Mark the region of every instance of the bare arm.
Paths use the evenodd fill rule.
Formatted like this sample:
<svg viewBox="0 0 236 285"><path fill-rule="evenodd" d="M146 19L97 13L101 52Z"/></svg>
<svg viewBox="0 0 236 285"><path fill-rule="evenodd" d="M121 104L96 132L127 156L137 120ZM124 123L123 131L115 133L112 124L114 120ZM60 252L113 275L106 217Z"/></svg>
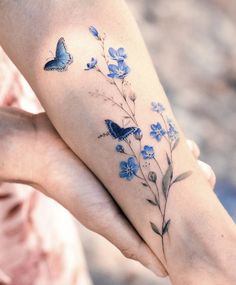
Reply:
<svg viewBox="0 0 236 285"><path fill-rule="evenodd" d="M53 1L42 4L21 1L5 4L1 18L1 38L3 47L24 74L36 92L54 125L64 139L76 153L101 180L122 208L132 223L166 267L174 284L195 284L196 275L201 276L204 284L214 284L219 279L219 284L232 282L235 278L232 268L235 261L235 226L213 193L208 191L209 187L187 147L182 133L176 121L153 68L138 30L123 1L71 1L66 3ZM99 68L107 75L115 70L108 70L101 51L101 42L89 33L87 28L92 25L96 26L99 33L106 32L105 49L106 54L109 47L124 47L129 59L124 60L130 68L130 73L123 65L120 72L126 72L125 81L130 83L135 95L135 117L131 98L123 99L124 89L130 92L129 85L124 86L120 78L115 78L115 84L111 84L107 77L97 70L84 71L87 62L93 57L98 58ZM61 35L65 38L68 50L75 60L67 63L67 72L47 71L43 69L49 55L48 50L53 49ZM151 168L145 168L145 159L141 153L145 145L154 147L155 154L161 170L151 161ZM167 117L171 118L178 132L179 142L177 147L172 151L167 131L170 127ZM120 165L121 161L127 162L131 156L135 159L130 161L132 179L120 173L127 168L125 164ZM162 114L150 110L152 101L161 103L166 111ZM119 138L129 157L120 156L124 153L114 151ZM135 137L135 129L142 129L141 149L138 151L140 140ZM124 110L110 101L111 97L123 104ZM186 179L174 183L175 179L184 172ZM113 121L126 130L116 131ZM98 139L99 134L108 132L109 136ZM104 102L102 93L110 97ZM128 140L122 138L129 133ZM150 136L151 131L155 132Z"/></svg>

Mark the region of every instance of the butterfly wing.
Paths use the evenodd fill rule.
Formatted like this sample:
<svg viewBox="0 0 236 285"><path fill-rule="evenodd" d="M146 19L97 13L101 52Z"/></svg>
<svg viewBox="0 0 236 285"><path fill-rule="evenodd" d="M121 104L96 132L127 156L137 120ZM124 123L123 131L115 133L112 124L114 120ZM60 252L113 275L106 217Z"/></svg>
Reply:
<svg viewBox="0 0 236 285"><path fill-rule="evenodd" d="M105 122L107 126L109 132L112 137L116 139L119 138L120 133L122 130L122 128L117 124L111 120L105 120Z"/></svg>
<svg viewBox="0 0 236 285"><path fill-rule="evenodd" d="M134 133L134 131L138 128L134 127L130 127L126 128L123 128L121 132L120 131L119 140L123 140L125 139L130 135Z"/></svg>
<svg viewBox="0 0 236 285"><path fill-rule="evenodd" d="M69 64L70 65L73 61L73 59L71 55L67 51L64 38L60 38L57 43L56 52L56 57L52 60L46 63L44 67L44 70L53 70L62 71L66 71Z"/></svg>
<svg viewBox="0 0 236 285"><path fill-rule="evenodd" d="M58 60L66 65L68 65L72 63L73 59L71 55L67 50L64 38L60 38L58 41L56 49L56 57Z"/></svg>
<svg viewBox="0 0 236 285"><path fill-rule="evenodd" d="M44 67L44 70L48 70L47 71L51 70L64 71L65 65L57 59L53 59L55 60L52 60L46 63Z"/></svg>
<svg viewBox="0 0 236 285"><path fill-rule="evenodd" d="M112 137L119 140L123 140L133 133L136 129L136 127L121 128L120 126L111 120L105 120L106 126L107 124L108 130L109 132Z"/></svg>

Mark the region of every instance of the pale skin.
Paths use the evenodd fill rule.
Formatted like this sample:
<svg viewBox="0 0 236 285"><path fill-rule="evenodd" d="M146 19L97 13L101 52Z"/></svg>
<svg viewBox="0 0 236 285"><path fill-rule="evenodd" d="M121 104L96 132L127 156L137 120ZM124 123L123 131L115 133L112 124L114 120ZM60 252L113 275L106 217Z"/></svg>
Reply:
<svg viewBox="0 0 236 285"><path fill-rule="evenodd" d="M0 144L1 152L1 168L0 173L1 181L12 182L17 182L33 186L46 195L56 200L65 207L84 225L89 229L103 236L110 241L127 257L138 261L158 275L166 275L164 269L147 246L140 237L98 180L68 147L58 134L47 117L45 113L34 115L15 108L0 108L0 132L1 140ZM215 183L215 175L210 166L199 160L197 160L212 189ZM193 155L197 159L200 154L198 146L192 141L188 139L187 143Z"/></svg>
<svg viewBox="0 0 236 285"><path fill-rule="evenodd" d="M139 32L123 1L94 1L51 1L46 3L25 1L15 2L4 2L1 12L1 27L0 31L1 43L7 53L17 65L32 86L45 109L49 118L63 139L100 180L118 203L139 234L163 265L165 269L169 274L173 284L198 284L199 277L202 285L219 284L233 284L236 278L233 268L236 260L236 252L235 248L236 236L235 225L211 190L209 184L202 174L185 141L184 135L180 132L180 142L173 159L173 164L178 174L190 169L193 173L189 178L175 185L168 203L167 215L172 221L168 236L165 240L165 257L163 253L161 240L150 229L150 220L158 223L159 219L155 210L150 209L143 201L146 194L142 191L137 191L138 185L135 180L130 183L119 178L117 166L121 160L114 152L115 142L110 139L97 140L97 134L105 129L103 120L111 118L116 121L120 114L118 110L103 102L89 96L89 92L99 89L103 92L115 95L114 86L110 85L98 74L84 72L84 66L91 56L101 57L101 51L88 32L88 28L91 24L97 26L109 36L108 45L117 47L124 46L129 56L128 63L132 70L129 80L137 95L136 107L138 120L143 131L147 135L150 124L154 119L150 111L150 103L157 98L167 109L168 116L174 118L166 97L153 68ZM53 48L60 36L65 37L70 52L74 57L74 62L69 68L67 72L44 72L43 67L48 56L48 50ZM164 168L165 143L160 145L160 163ZM145 135L145 144L152 144L153 140Z"/></svg>

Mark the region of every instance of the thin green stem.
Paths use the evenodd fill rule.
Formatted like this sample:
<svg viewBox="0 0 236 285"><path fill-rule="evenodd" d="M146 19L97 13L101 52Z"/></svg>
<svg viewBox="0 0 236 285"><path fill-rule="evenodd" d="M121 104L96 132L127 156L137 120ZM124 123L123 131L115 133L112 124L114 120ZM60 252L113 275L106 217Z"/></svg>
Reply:
<svg viewBox="0 0 236 285"><path fill-rule="evenodd" d="M125 95L122 90L121 91L116 81L114 79L113 83L117 90L120 94L127 106L131 114L130 117L131 115L131 119L135 124L137 127L138 125L135 115L130 107L130 105L129 105Z"/></svg>
<svg viewBox="0 0 236 285"><path fill-rule="evenodd" d="M118 103L112 99L113 98L107 96L103 94L101 94L97 95L105 98L105 99L111 102L116 106L120 108L121 110L127 114L127 116L128 116L132 119L130 116L130 115L126 109L119 103Z"/></svg>
<svg viewBox="0 0 236 285"><path fill-rule="evenodd" d="M170 156L171 162L172 164L172 144L169 138L167 133L166 133L167 137L165 135L164 137L168 143L170 151ZM160 114L161 116L165 126L166 132L168 131L168 128L167 123L162 113Z"/></svg>
<svg viewBox="0 0 236 285"><path fill-rule="evenodd" d="M113 78L113 82L109 81L109 83L114 85L123 99L127 106L130 112L129 116L131 120L135 123L136 126L138 126L138 124L135 117L135 114L130 107L130 106L127 101L124 93L123 86L123 81L125 80L122 80L122 92L120 89L117 84L117 83ZM105 35L102 39L101 37L101 41L102 55L106 63L108 70L109 60L106 55L105 46ZM102 71L101 73L107 78L107 77Z"/></svg>
<svg viewBox="0 0 236 285"><path fill-rule="evenodd" d="M139 167L142 177L146 184L149 188L151 192L152 193L155 200L156 202L157 198L153 190L152 189L152 188L147 180L147 179L142 169L142 167L140 163L140 161L132 147L130 142L126 139L127 140L124 140L130 149L133 154L133 155L136 159L139 165Z"/></svg>
<svg viewBox="0 0 236 285"><path fill-rule="evenodd" d="M163 176L163 172L159 163L155 157L154 156L154 161L155 161L159 169L162 176Z"/></svg>

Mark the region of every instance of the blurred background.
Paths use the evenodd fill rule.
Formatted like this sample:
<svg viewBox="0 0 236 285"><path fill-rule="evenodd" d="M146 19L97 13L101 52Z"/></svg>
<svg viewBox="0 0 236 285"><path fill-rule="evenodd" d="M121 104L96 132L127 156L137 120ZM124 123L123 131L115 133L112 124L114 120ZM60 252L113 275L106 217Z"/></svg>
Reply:
<svg viewBox="0 0 236 285"><path fill-rule="evenodd" d="M201 148L201 159L212 166L217 176L216 192L223 204L236 222L236 215L236 103L236 0L224 0L126 0L138 23L158 74L177 117L188 138L195 140ZM9 207L15 209L14 213L8 223L16 216L20 219L18 231L6 236L3 230L4 225L0 214L1 229L0 234L0 284L6 284L1 282L1 268L11 277L14 285L29 285L64 284L73 285L62 280L60 273L70 268L76 271L70 272L65 272L64 276L76 273L80 278L79 283L74 277L74 284L89 284L81 280L88 280L82 253L79 260L76 254L70 254L66 257L62 257L66 250L73 251L80 244L74 231L74 224L71 226L63 208L58 205L50 206L50 201L39 193L33 190L27 192L18 184L17 189L9 189L10 196L1 196L6 204L6 198L11 197L20 202L21 207L15 208L13 203L9 201ZM125 259L115 248L104 239L96 234L89 231L76 222L85 252L89 271L95 285L170 285L169 280L157 278L151 273L136 262ZM32 111L39 110L40 106L32 108L35 104L35 97L27 86L23 91L22 80L16 70L0 52L0 93L4 99L0 105L9 106L15 106ZM10 252L13 260L19 262L16 266L9 269L3 254L4 249L9 260ZM22 222L25 227L23 248L22 243L16 244L16 234L22 239ZM54 284L48 277L49 266L54 269ZM36 239L28 253L29 245L27 237ZM31 214L33 206L38 209L36 214ZM32 94L18 98L16 94ZM44 217L44 222L42 227L42 223L42 210ZM18 211L24 212L20 217ZM75 265L74 269L69 264ZM53 227L53 235L50 233ZM62 216L65 220L63 225ZM37 203L34 202L37 197ZM64 225L67 225L66 231Z"/></svg>
<svg viewBox="0 0 236 285"><path fill-rule="evenodd" d="M139 26L159 76L179 122L188 137L194 139L199 145L201 149L201 159L212 166L217 176L216 192L224 205L236 221L236 95L236 0L175 0L171 1L161 0L126 0ZM166 280L158 280L150 273L134 262L125 260L114 248L101 238L80 228L90 270L96 285L158 285L171 284Z"/></svg>

